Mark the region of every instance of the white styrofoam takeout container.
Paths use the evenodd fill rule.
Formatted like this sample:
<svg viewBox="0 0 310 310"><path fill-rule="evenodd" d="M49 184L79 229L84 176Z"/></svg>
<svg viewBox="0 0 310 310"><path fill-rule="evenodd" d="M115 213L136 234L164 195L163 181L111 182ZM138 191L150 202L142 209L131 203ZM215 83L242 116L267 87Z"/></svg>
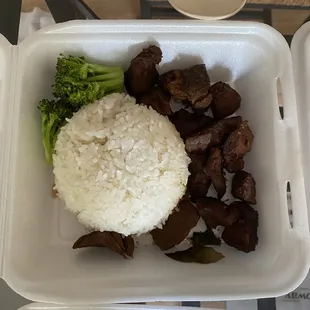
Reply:
<svg viewBox="0 0 310 310"><path fill-rule="evenodd" d="M296 99L298 111L299 128L301 139L302 160L304 175L307 200L308 205L310 205L310 167L309 163L310 153L310 142L309 138L310 128L310 111L309 107L310 103L310 35L310 23L308 22L301 27L296 33L292 42L292 57L295 79Z"/></svg>
<svg viewBox="0 0 310 310"><path fill-rule="evenodd" d="M290 50L284 39L277 31L263 24L243 22L159 21L77 21L57 25L39 32L25 40L18 46L12 46L0 36L0 118L1 168L0 197L0 274L14 290L28 299L46 303L89 304L167 300L223 300L268 297L285 294L298 286L308 273L310 257L308 218L302 166L294 82ZM53 180L52 169L45 163L41 137L40 115L37 109L38 101L44 97L50 97L57 55L61 52L85 56L89 59L128 67L130 60L143 48L152 43L158 44L163 51L163 61L159 68L160 73L175 68L183 68L199 63L206 63L212 82L220 80L231 83L243 97L243 103L238 113L248 120L255 135L255 141L252 151L246 157L246 170L252 172L257 182L257 209L260 215L259 242L257 250L249 254L242 253L228 247L223 247L226 258L216 264L206 265L177 263L166 257L148 240L137 248L134 260L124 260L106 249L72 250L72 244L83 232L74 217L65 211L60 201L51 197ZM291 185L293 217L293 228L289 222L286 190L288 181ZM277 95L280 86L282 90L284 105L284 119L280 118Z"/></svg>

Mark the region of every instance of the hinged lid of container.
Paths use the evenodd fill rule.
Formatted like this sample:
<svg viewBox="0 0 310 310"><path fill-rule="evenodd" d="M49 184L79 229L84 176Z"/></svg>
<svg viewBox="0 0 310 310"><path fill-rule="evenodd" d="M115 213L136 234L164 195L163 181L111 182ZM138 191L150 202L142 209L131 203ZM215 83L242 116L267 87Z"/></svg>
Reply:
<svg viewBox="0 0 310 310"><path fill-rule="evenodd" d="M1 179L0 182L0 198L1 202L0 207L0 276L2 273L2 259L4 244L4 226L6 215L5 204L3 203L6 199L5 195L7 183L7 179L4 177L7 166L4 155L6 151L5 146L5 139L7 139L6 131L5 120L7 116L8 102L10 91L11 72L12 46L4 37L0 35L0 98L0 143L1 147L0 152L0 163L1 161L0 170Z"/></svg>
<svg viewBox="0 0 310 310"><path fill-rule="evenodd" d="M295 81L296 96L301 140L301 146L303 163L303 167L307 200L308 210L310 205L310 165L309 161L310 157L310 89L310 21L301 27L296 33L293 39L291 48Z"/></svg>
<svg viewBox="0 0 310 310"><path fill-rule="evenodd" d="M34 303L25 306L17 310L184 310L184 308L180 306L163 306L141 305L133 305L129 304L123 305L116 304L112 305L107 304L103 306L95 305L97 306L71 306L59 305L55 305L40 303ZM195 308L187 307L187 309L193 309ZM214 309L208 308L208 310L212 310Z"/></svg>

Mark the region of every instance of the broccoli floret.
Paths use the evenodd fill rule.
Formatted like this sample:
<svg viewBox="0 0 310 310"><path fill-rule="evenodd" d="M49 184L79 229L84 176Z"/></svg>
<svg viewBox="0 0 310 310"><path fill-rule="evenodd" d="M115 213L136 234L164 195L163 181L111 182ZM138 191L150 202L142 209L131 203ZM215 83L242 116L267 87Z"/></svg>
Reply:
<svg viewBox="0 0 310 310"><path fill-rule="evenodd" d="M66 118L71 118L75 110L68 104L62 100L54 101L56 100L50 100L44 99L40 101L38 108L41 112L42 116L42 129L43 143L45 150L45 155L47 163L52 164L53 159L52 157L54 150L55 145L60 128L66 123Z"/></svg>
<svg viewBox="0 0 310 310"><path fill-rule="evenodd" d="M53 86L53 92L54 96L67 101L73 106L78 107L88 104L108 94L115 92L122 92L124 85L124 73L122 67L110 67L102 65L87 63L84 57L65 56L61 53L57 60L55 82Z"/></svg>

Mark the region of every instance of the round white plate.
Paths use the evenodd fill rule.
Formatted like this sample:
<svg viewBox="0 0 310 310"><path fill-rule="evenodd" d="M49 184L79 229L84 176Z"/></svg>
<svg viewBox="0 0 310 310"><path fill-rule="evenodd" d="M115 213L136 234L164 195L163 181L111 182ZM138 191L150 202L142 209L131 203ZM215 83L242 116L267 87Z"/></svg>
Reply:
<svg viewBox="0 0 310 310"><path fill-rule="evenodd" d="M209 20L223 19L232 16L242 9L246 2L246 0L168 0L173 7L179 12L192 18L200 19Z"/></svg>

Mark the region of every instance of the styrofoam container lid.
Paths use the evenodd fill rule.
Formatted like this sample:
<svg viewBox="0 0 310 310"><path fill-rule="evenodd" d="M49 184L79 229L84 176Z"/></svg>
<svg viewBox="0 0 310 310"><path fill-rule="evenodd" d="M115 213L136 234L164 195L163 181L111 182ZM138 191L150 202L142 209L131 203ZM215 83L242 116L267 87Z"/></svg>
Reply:
<svg viewBox="0 0 310 310"><path fill-rule="evenodd" d="M76 306L60 305L56 305L37 303L33 303L35 304L30 304L23 307L17 310L42 310L46 309L51 310L184 310L184 307L178 306L165 306L139 305L132 305L128 304L124 305L113 304L115 305L92 306ZM198 308L186 307L187 310L193 310ZM205 308L203 309L208 310L215 310L217 309Z"/></svg>
<svg viewBox="0 0 310 310"><path fill-rule="evenodd" d="M296 288L307 275L310 262L310 249L309 230L293 72L290 50L284 38L275 30L263 24L247 22L157 21L77 21L57 25L39 32L28 38L18 46L12 46L0 36L0 118L0 169L2 177L0 183L0 276L18 293L31 300L44 303L83 304L117 303L161 300L166 301L252 299L282 295ZM220 247L226 258L216 264L206 265L179 263L169 259L154 245L149 237L141 239L133 260L124 260L106 249L71 250L73 242L85 232L74 216L68 213L60 201L51 197L53 178L52 169L45 163L41 137L41 124L37 104L41 98L51 97L51 85L54 79L56 58L60 52L85 56L96 61L121 65L126 69L134 55L151 43L157 43L161 48L164 56L158 72L162 73L174 68L183 68L199 63L206 63L212 83L221 80L229 83L242 95L243 103L238 113L248 120L255 136L255 142L252 150L246 157L245 169L253 174L257 183L257 208L260 217L259 234L259 244L255 252L244 254L226 246ZM287 181L291 186L293 220L290 226L287 198ZM280 84L285 110L284 119L280 118L278 96Z"/></svg>
<svg viewBox="0 0 310 310"><path fill-rule="evenodd" d="M305 184L308 208L310 205L310 21L301 27L296 33L293 38L291 47L295 81L296 94L298 113L302 150L302 155Z"/></svg>

